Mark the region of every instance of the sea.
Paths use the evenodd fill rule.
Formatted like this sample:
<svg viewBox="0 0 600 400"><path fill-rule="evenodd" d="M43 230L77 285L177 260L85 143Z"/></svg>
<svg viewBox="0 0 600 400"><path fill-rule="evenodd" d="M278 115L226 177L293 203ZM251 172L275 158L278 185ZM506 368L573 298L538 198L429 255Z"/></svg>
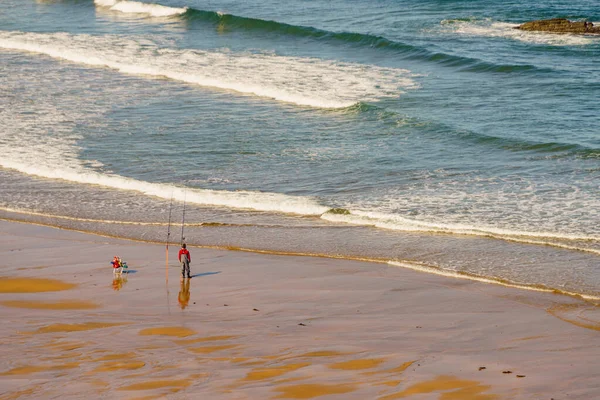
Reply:
<svg viewBox="0 0 600 400"><path fill-rule="evenodd" d="M1 0L0 5L0 218L161 244L197 246L374 261L402 268L534 290L562 293L600 300L600 36L524 32L513 28L529 20L561 17L600 25L598 0L507 1L477 0L301 0L290 2L263 0L160 0L156 2L105 0Z"/></svg>

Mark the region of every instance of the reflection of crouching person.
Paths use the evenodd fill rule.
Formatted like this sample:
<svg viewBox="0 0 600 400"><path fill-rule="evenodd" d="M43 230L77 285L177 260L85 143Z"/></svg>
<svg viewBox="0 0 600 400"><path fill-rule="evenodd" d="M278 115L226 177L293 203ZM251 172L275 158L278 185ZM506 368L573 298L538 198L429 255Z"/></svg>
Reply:
<svg viewBox="0 0 600 400"><path fill-rule="evenodd" d="M178 257L179 260L181 264L181 269L183 279L187 274L187 278L191 278L190 272L190 268L191 256L189 252L186 248L186 244L182 244L182 246L179 252Z"/></svg>

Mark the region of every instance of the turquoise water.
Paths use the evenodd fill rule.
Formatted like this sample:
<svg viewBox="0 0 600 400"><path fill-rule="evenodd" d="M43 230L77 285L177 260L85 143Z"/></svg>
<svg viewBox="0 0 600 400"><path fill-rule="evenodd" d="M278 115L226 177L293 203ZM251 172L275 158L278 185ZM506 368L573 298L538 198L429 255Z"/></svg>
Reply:
<svg viewBox="0 0 600 400"><path fill-rule="evenodd" d="M185 240L191 244L381 260L394 265L530 287L600 296L600 62L600 37L522 32L512 28L526 20L559 17L600 21L596 2L539 2L391 1L218 2L187 0L156 3L104 0L4 1L0 3L0 217L41 223L142 240L166 241L170 202L173 198L173 223L180 226L185 202ZM181 240L178 227L170 240Z"/></svg>

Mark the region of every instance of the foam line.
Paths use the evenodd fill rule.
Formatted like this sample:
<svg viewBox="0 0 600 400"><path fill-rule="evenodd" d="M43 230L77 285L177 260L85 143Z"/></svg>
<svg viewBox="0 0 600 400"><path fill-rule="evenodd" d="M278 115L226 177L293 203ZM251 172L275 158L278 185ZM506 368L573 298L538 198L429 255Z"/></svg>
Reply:
<svg viewBox="0 0 600 400"><path fill-rule="evenodd" d="M170 199L208 206L223 206L238 209L251 209L260 211L290 213L302 215L319 215L326 212L328 208L320 205L309 197L297 197L274 193L267 193L247 191L218 191L178 187L168 184L152 183L114 175L106 175L90 171L81 171L76 168L65 168L59 169L51 167L32 165L26 165L8 160L2 159L0 163L3 167L14 169L24 173L53 179L60 179L78 183L99 185L119 189L136 191L147 195L159 197L165 199Z"/></svg>
<svg viewBox="0 0 600 400"><path fill-rule="evenodd" d="M512 282L500 279L475 275L454 271L442 269L426 265L409 262L389 261L388 264L392 266L400 267L410 269L415 271L424 272L447 277L470 280L484 283L493 284L527 290L550 293L554 293L577 297L578 297L588 300L596 301L600 300L599 296L588 295L546 287L542 285L532 285Z"/></svg>
<svg viewBox="0 0 600 400"><path fill-rule="evenodd" d="M592 235L574 235L549 232L537 232L513 230L484 226L474 226L468 225L435 223L413 220L396 215L375 212L353 211L344 214L330 213L323 214L321 218L329 221L356 225L371 226L382 229L395 230L399 231L466 235L487 237L527 244L546 245L572 250L581 251L600 255L600 250L562 243L553 242L552 240L569 241L600 241L600 237Z"/></svg>
<svg viewBox="0 0 600 400"><path fill-rule="evenodd" d="M186 12L188 8L187 7L181 8L170 7L157 4L151 4L133 1L129 1L123 0L124 1L112 0L94 0L95 6L108 7L112 10L127 13L146 14L153 17L168 17L176 15L180 15Z"/></svg>
<svg viewBox="0 0 600 400"><path fill-rule="evenodd" d="M464 36L497 37L511 39L534 44L557 46L578 46L594 44L600 42L599 38L590 36L570 34L559 34L544 32L539 32L525 31L514 29L519 23L495 22L487 19L485 20L445 20L441 22L442 26Z"/></svg>
<svg viewBox="0 0 600 400"><path fill-rule="evenodd" d="M167 78L207 87L226 89L295 104L320 108L346 108L362 101L374 101L391 96L396 97L406 89L414 89L419 86L412 80L413 74L406 70L309 58L280 56L271 54L253 54L183 49L161 48L146 37L136 39L112 35L103 36L12 32L0 32L0 48L32 52L91 66L107 67L123 73Z"/></svg>

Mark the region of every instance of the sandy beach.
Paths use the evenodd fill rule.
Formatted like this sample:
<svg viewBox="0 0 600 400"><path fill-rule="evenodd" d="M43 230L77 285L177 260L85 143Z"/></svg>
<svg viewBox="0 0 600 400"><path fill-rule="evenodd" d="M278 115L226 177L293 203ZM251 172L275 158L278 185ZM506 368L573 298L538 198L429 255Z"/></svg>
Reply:
<svg viewBox="0 0 600 400"><path fill-rule="evenodd" d="M164 245L133 242L47 227L0 221L0 308L3 320L0 336L3 357L0 362L0 399L76 399L87 398L122 399L266 399L275 398L308 399L586 399L600 398L600 313L596 307L579 299L426 274L380 264L332 259L249 253L192 247L192 280L181 282L176 258L178 247L171 245L167 282ZM114 279L110 262L117 254L129 264L129 274Z"/></svg>

